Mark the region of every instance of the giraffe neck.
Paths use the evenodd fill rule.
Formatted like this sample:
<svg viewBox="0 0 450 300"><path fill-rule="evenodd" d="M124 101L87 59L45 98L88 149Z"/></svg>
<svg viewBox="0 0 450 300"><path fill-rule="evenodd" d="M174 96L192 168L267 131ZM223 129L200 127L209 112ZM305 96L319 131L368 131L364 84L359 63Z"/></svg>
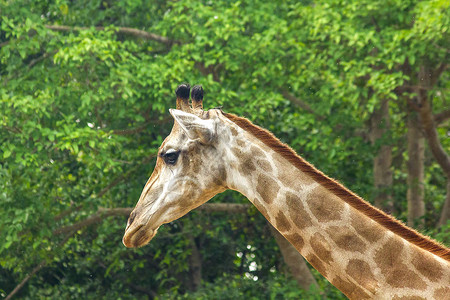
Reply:
<svg viewBox="0 0 450 300"><path fill-rule="evenodd" d="M352 299L405 297L414 296L430 299L439 299L450 294L450 264L445 260L407 241L373 220L365 214L351 206L334 192L329 190L323 183L319 183L309 174L300 170L282 154L271 148L238 126L233 126L231 130L232 139L231 160L239 163L231 163L227 174L229 187L238 191L245 195L280 233L293 244L309 263L345 294Z"/></svg>

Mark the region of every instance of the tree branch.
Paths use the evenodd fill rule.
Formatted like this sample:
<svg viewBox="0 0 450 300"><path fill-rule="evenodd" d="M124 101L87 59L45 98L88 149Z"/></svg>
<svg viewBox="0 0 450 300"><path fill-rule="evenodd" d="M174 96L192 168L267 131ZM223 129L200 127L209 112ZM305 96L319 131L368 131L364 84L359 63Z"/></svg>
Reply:
<svg viewBox="0 0 450 300"><path fill-rule="evenodd" d="M135 128L125 129L114 129L112 133L116 135L129 135L133 134L138 133L144 130L151 122L145 122L145 123Z"/></svg>
<svg viewBox="0 0 450 300"><path fill-rule="evenodd" d="M441 74L445 71L448 66L446 63L441 63L437 68L437 69L432 72L430 80L430 85L431 87L435 85L439 79Z"/></svg>
<svg viewBox="0 0 450 300"><path fill-rule="evenodd" d="M47 52L42 55L41 56L37 58L32 60L28 65L27 67L30 69L32 67L36 64L45 59L51 55L56 54L57 51L53 51L51 52Z"/></svg>
<svg viewBox="0 0 450 300"><path fill-rule="evenodd" d="M428 86L420 85L402 85L401 88L403 88L403 91L408 91L413 92L417 90L428 90L432 89Z"/></svg>
<svg viewBox="0 0 450 300"><path fill-rule="evenodd" d="M47 263L46 260L42 260L36 267L34 267L32 271L26 275L22 281L12 290L4 300L8 300L12 298L32 277L44 267L48 264ZM69 239L75 232L73 232L75 231L69 232L59 244L58 247L62 247ZM51 256L55 254L50 252Z"/></svg>
<svg viewBox="0 0 450 300"><path fill-rule="evenodd" d="M9 131L16 134L21 134L22 132L23 131L19 128L6 126L5 125L1 127L5 128L8 132Z"/></svg>
<svg viewBox="0 0 450 300"><path fill-rule="evenodd" d="M132 168L114 180L107 186L100 191L100 192L95 196L99 198L101 197L113 187L115 186L123 180L127 178L133 172L144 164L148 163L149 161L155 157L156 157L156 154L151 154L145 158L136 166Z"/></svg>
<svg viewBox="0 0 450 300"><path fill-rule="evenodd" d="M70 232L75 232L85 227L98 223L102 222L106 218L112 216L128 216L131 212L133 208L110 208L112 209L99 208L96 213L83 220L72 225L62 227L57 229L53 231L53 235L57 235Z"/></svg>
<svg viewBox="0 0 450 300"><path fill-rule="evenodd" d="M430 104L427 98L427 92L419 90L418 93L420 109L419 111L421 123L423 127L426 138L430 147L432 153L436 160L443 170L449 180L450 180L450 158L445 151L442 146L440 142L436 128L434 122Z"/></svg>
<svg viewBox="0 0 450 300"><path fill-rule="evenodd" d="M52 234L57 235L65 233L66 235L62 242L58 245L62 247L75 232L87 226L103 222L106 217L117 216L123 216L128 217L133 208L129 207L127 208L112 208L108 209L104 208L100 208L97 212L86 219L77 223L54 230ZM251 205L249 204L221 203L206 203L196 209L198 210L208 212L218 212L241 213L246 213ZM10 300L31 278L47 264L46 261L42 261L23 279L5 299Z"/></svg>
<svg viewBox="0 0 450 300"><path fill-rule="evenodd" d="M214 81L219 83L221 82L220 80L219 71L222 66L222 64L214 65L209 65L207 68L203 62L195 62L195 64L194 66L199 70L202 75L206 76L210 74L212 75Z"/></svg>
<svg viewBox="0 0 450 300"><path fill-rule="evenodd" d="M93 225L102 222L105 218L113 216L123 216L128 217L133 209L134 208L128 207L123 208L99 208L97 212L85 219L72 225L65 226L57 229L53 231L53 235L57 235L71 232L75 232L85 227ZM207 203L197 208L197 210L209 213L212 212L226 212L234 214L235 213L246 213L251 205L249 204L223 203Z"/></svg>
<svg viewBox="0 0 450 300"><path fill-rule="evenodd" d="M148 162L157 155L155 154L151 154L143 159L140 163L123 174L117 177L97 194L93 194L95 197L100 198L106 194L110 189L117 185L122 181L129 177L129 175L139 168L139 167ZM58 221L69 215L74 212L82 209L84 205L79 205L70 208L60 213L54 217L54 221Z"/></svg>
<svg viewBox="0 0 450 300"><path fill-rule="evenodd" d="M153 298L159 297L158 296L158 294L152 290L145 287L139 286L132 283L127 283L130 287L139 292L144 293Z"/></svg>
<svg viewBox="0 0 450 300"><path fill-rule="evenodd" d="M46 261L44 260L45 261L41 261L31 272L27 274L24 278L8 295L5 299L6 300L8 300L12 298L26 283L26 282L46 265Z"/></svg>
<svg viewBox="0 0 450 300"><path fill-rule="evenodd" d="M171 40L166 37L162 36L142 30L126 27L118 27L114 29L119 33L149 40L151 40L162 43L168 45L177 44L181 44L181 41ZM91 28L87 27L73 27L62 25L45 25L45 27L51 30L56 31L64 32L68 31L72 31L87 30ZM105 27L101 26L96 26L95 29L99 31L105 30Z"/></svg>
<svg viewBox="0 0 450 300"><path fill-rule="evenodd" d="M150 124L156 124L160 125L166 123L172 119L171 115L166 117L160 120L149 120L147 121L143 124L135 128L125 129L117 129L113 130L113 134L120 135L129 135L141 132L142 131Z"/></svg>
<svg viewBox="0 0 450 300"><path fill-rule="evenodd" d="M434 115L434 121L436 125L438 125L442 123L448 119L450 118L450 109L445 111L444 111L440 113Z"/></svg>
<svg viewBox="0 0 450 300"><path fill-rule="evenodd" d="M58 221L69 215L74 212L77 211L81 210L83 207L83 205L79 205L77 206L73 206L68 209L63 211L54 217L54 220L57 221Z"/></svg>
<svg viewBox="0 0 450 300"><path fill-rule="evenodd" d="M282 90L282 94L284 98L285 98L291 102L295 105L312 114L319 120L323 120L324 118L325 117L319 114L310 107L309 104L308 104L302 100L296 97L292 94L286 90Z"/></svg>
<svg viewBox="0 0 450 300"><path fill-rule="evenodd" d="M420 111L420 108L418 104L414 102L414 100L412 98L408 97L406 97L406 100L408 105L410 109L415 111L418 112Z"/></svg>

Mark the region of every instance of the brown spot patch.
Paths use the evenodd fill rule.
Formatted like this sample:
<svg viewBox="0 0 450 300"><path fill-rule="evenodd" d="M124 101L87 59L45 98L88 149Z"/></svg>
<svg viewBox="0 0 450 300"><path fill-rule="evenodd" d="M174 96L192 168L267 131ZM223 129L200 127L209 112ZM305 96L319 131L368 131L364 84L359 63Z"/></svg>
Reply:
<svg viewBox="0 0 450 300"><path fill-rule="evenodd" d="M242 140L241 139L237 139L236 142L238 146L243 148L244 146L245 148L246 143Z"/></svg>
<svg viewBox="0 0 450 300"><path fill-rule="evenodd" d="M222 166L218 168L217 173L216 171L213 177L213 183L217 186L222 186L225 184L227 175L225 167Z"/></svg>
<svg viewBox="0 0 450 300"><path fill-rule="evenodd" d="M191 181L193 180L187 180L178 188L183 191L183 198L179 201L177 202L176 206L177 206L183 210L190 209L191 209L195 206L196 202L195 200L199 194L201 190L200 185L196 182Z"/></svg>
<svg viewBox="0 0 450 300"><path fill-rule="evenodd" d="M207 155L204 147L196 147L198 148L192 150L188 153L183 153L184 156L189 158L188 164L192 166L192 171L196 174L200 173L201 169L204 164L202 159L200 158L208 156ZM200 153L200 155L190 155L190 153Z"/></svg>
<svg viewBox="0 0 450 300"><path fill-rule="evenodd" d="M265 155L263 151L259 148L253 145L252 147L251 145L251 152L254 157L265 157Z"/></svg>
<svg viewBox="0 0 450 300"><path fill-rule="evenodd" d="M441 265L435 260L432 254L419 250L413 249L412 259L412 263L417 270L428 279L436 282L440 280L443 275L443 269Z"/></svg>
<svg viewBox="0 0 450 300"><path fill-rule="evenodd" d="M311 218L307 212L306 211L300 198L294 194L290 192L287 192L286 197L286 201L288 208L290 218L295 225L300 229L302 229L313 225Z"/></svg>
<svg viewBox="0 0 450 300"><path fill-rule="evenodd" d="M373 243L377 241L383 237L385 233L385 229L384 229L378 224L372 221L367 217L355 212L351 208L351 218L350 216L352 226L357 232L361 237L369 242Z"/></svg>
<svg viewBox="0 0 450 300"><path fill-rule="evenodd" d="M335 220L340 220L344 207L343 201L336 196L331 193L321 186L319 186L311 192L307 197L306 201L311 211L318 221L324 223Z"/></svg>
<svg viewBox="0 0 450 300"><path fill-rule="evenodd" d="M407 287L417 289L426 289L426 283L406 265L402 263L404 246L401 239L398 237L392 237L375 253L375 261L381 270L386 279L386 282L393 287L400 288Z"/></svg>
<svg viewBox="0 0 450 300"><path fill-rule="evenodd" d="M327 264L330 264L333 260L331 253L331 248L328 242L325 238L324 236L319 233L315 233L310 239L310 244L315 253L321 260Z"/></svg>
<svg viewBox="0 0 450 300"><path fill-rule="evenodd" d="M303 247L304 245L304 240L298 233L294 233L292 234L286 234L285 237L299 252Z"/></svg>
<svg viewBox="0 0 450 300"><path fill-rule="evenodd" d="M242 158L243 161L242 162L239 169L240 173L245 176L246 175L256 170L256 168L252 160L252 157L248 155L244 155Z"/></svg>
<svg viewBox="0 0 450 300"><path fill-rule="evenodd" d="M233 127L230 127L231 134L234 136L237 136L238 135L238 131Z"/></svg>
<svg viewBox="0 0 450 300"><path fill-rule="evenodd" d="M269 204L271 204L276 197L280 188L278 184L275 180L268 176L261 173L258 177L257 191L261 196L264 201Z"/></svg>
<svg viewBox="0 0 450 300"><path fill-rule="evenodd" d="M353 299L370 299L373 297L367 293L362 289L356 285L348 281L343 279L339 276L335 276L335 277L332 282L332 284L336 287L348 297L348 298Z"/></svg>
<svg viewBox="0 0 450 300"><path fill-rule="evenodd" d="M185 153L183 153L181 154L182 162L182 169L184 170L188 170L189 166L190 166L190 162L189 155L185 155Z"/></svg>
<svg viewBox="0 0 450 300"><path fill-rule="evenodd" d="M251 154L247 153L236 147L232 147L231 150L234 155L240 163L238 166L238 169L241 174L241 175L245 176L252 172L253 172L257 169L256 168L253 162L253 158Z"/></svg>
<svg viewBox="0 0 450 300"><path fill-rule="evenodd" d="M327 275L326 269L323 263L317 256L313 254L310 254L305 257L308 262L320 273L324 276L326 277Z"/></svg>
<svg viewBox="0 0 450 300"><path fill-rule="evenodd" d="M330 226L326 231L334 242L336 243L339 248L349 251L363 253L367 249L366 245L362 239L360 238L347 227L343 226Z"/></svg>
<svg viewBox="0 0 450 300"><path fill-rule="evenodd" d="M401 239L398 237L392 237L378 250L376 251L375 256L375 261L382 271L384 270L388 271L396 265L400 263L403 255L402 254L404 246Z"/></svg>
<svg viewBox="0 0 450 300"><path fill-rule="evenodd" d="M198 174L200 171L201 163L198 159L197 161L192 161L192 170L194 174Z"/></svg>
<svg viewBox="0 0 450 300"><path fill-rule="evenodd" d="M433 295L434 299L447 299L450 293L450 287L442 287L444 288L437 289L434 293Z"/></svg>
<svg viewBox="0 0 450 300"><path fill-rule="evenodd" d="M391 299L396 300L425 300L427 299L422 297L416 296L395 296Z"/></svg>
<svg viewBox="0 0 450 300"><path fill-rule="evenodd" d="M444 246L428 238L406 226L380 210L374 207L336 181L330 178L318 170L312 165L296 154L294 150L288 146L284 144L268 131L260 127L256 126L246 119L228 113L222 112L224 116L265 144L285 160L287 165L296 168L309 177L324 186L335 195L356 209L396 234L419 247L435 254L450 262L450 250ZM283 164L283 170L285 169Z"/></svg>
<svg viewBox="0 0 450 300"><path fill-rule="evenodd" d="M231 151L235 157L239 158L242 154L242 150L236 147L231 147Z"/></svg>
<svg viewBox="0 0 450 300"><path fill-rule="evenodd" d="M280 211L279 211L277 216L276 217L275 222L276 220L276 228L281 232L288 231L291 229L291 225L285 215Z"/></svg>
<svg viewBox="0 0 450 300"><path fill-rule="evenodd" d="M270 163L264 160L259 159L259 160L256 161L257 166L261 168L264 172L268 172L266 173L272 172L272 168Z"/></svg>
<svg viewBox="0 0 450 300"><path fill-rule="evenodd" d="M351 259L348 263L346 269L347 274L356 281L359 285L364 287L374 293L378 286L377 282L374 276L368 263L362 260L358 259Z"/></svg>
<svg viewBox="0 0 450 300"><path fill-rule="evenodd" d="M423 290L427 288L425 281L421 279L418 275L411 270L404 264L401 263L388 270L382 270L383 274L385 274L386 278L386 282L393 287L398 288L410 288L414 289Z"/></svg>
<svg viewBox="0 0 450 300"><path fill-rule="evenodd" d="M402 288L407 287L418 289L426 289L426 283L406 265L402 263L404 249L404 245L401 238L394 236L385 243L376 253L374 258L377 265L380 267L381 271L385 277L388 284L394 287Z"/></svg>

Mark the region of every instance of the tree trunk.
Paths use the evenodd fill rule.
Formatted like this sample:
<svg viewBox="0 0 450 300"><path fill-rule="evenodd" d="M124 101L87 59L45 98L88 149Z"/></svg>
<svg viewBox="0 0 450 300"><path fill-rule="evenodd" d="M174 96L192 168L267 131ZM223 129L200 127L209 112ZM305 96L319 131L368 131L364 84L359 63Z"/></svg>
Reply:
<svg viewBox="0 0 450 300"><path fill-rule="evenodd" d="M302 289L307 290L311 287L311 285L317 286L317 282L311 273L303 257L290 242L283 237L272 225L268 224L275 239L279 247L284 260L294 278L295 278L299 285Z"/></svg>
<svg viewBox="0 0 450 300"><path fill-rule="evenodd" d="M408 173L407 181L408 187L407 193L408 209L408 225L412 226L416 225L422 228L423 224L423 220L417 220L425 214L424 195L424 138L420 130L418 117L416 113L410 112L408 119L407 148L408 146L408 161L407 165Z"/></svg>
<svg viewBox="0 0 450 300"><path fill-rule="evenodd" d="M199 289L201 285L202 275L202 264L201 255L196 243L196 242L193 236L189 235L190 244L191 250L191 254L188 259L190 272L191 276L191 281L188 285L191 291L195 291Z"/></svg>
<svg viewBox="0 0 450 300"><path fill-rule="evenodd" d="M379 148L373 162L374 184L375 195L374 196L374 205L389 213L393 213L393 203L391 193L392 182L393 182L391 169L392 161L392 147L389 145L382 144ZM389 106L389 101L383 101L380 108L374 111L371 117L371 123L370 138L372 145L377 146L383 137L390 129Z"/></svg>
<svg viewBox="0 0 450 300"><path fill-rule="evenodd" d="M440 226L444 225L449 219L450 221L450 179L447 179L447 184L446 199L444 203L444 205L442 209L441 214L439 221L437 225Z"/></svg>
<svg viewBox="0 0 450 300"><path fill-rule="evenodd" d="M440 226L444 224L449 220L450 192L450 156L443 147L440 141L433 115L431 102L428 95L428 90L435 85L442 72L446 69L447 65L444 63L434 70L430 70L426 65L421 67L418 75L418 81L421 82L424 87L428 87L428 89L418 87L416 91L419 115L421 124L424 131L424 134L431 151L438 164L439 164L447 178L447 186L446 197L438 224L436 225Z"/></svg>

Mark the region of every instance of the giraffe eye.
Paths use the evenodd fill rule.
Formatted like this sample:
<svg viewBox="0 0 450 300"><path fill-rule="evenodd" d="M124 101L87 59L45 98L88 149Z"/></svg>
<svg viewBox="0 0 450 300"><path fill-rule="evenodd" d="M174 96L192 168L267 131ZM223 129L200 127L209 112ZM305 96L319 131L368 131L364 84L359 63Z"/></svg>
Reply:
<svg viewBox="0 0 450 300"><path fill-rule="evenodd" d="M180 153L180 151L170 151L169 149L169 151L161 155L164 160L166 164L173 165L177 162L178 157Z"/></svg>

